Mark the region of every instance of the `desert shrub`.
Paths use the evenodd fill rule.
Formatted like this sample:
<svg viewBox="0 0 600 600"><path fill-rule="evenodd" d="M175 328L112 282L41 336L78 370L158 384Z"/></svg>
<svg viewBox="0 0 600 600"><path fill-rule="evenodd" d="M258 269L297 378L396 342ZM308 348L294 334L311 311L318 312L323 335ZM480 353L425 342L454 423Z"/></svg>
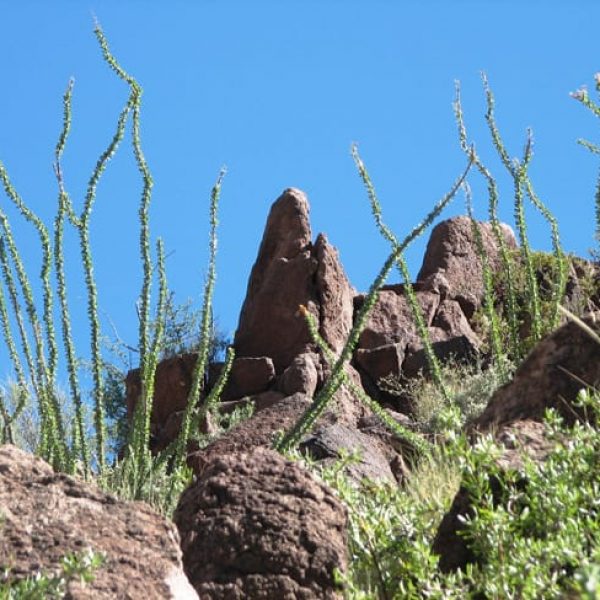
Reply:
<svg viewBox="0 0 600 600"><path fill-rule="evenodd" d="M522 470L500 472L496 461L502 452L491 437L481 438L474 446L463 436L453 436L424 457L401 486L366 480L359 484L345 475L346 464L357 457L344 456L333 466L323 468L303 457L307 467L331 487L348 508L349 528L349 571L338 576L345 586L346 597L351 599L454 598L557 598L574 597L597 598L600 591L600 517L597 497L600 491L600 432L586 421L567 428L555 413L549 412L545 421L548 439L553 440L554 448L542 463L525 459ZM460 485L467 489L476 514L466 521L465 538L477 561L463 571L444 575L437 567L438 557L432 553L432 542L443 517ZM583 391L580 398L590 412L600 410L600 394ZM490 476L496 474L502 483L501 495L491 495Z"/></svg>
<svg viewBox="0 0 600 600"><path fill-rule="evenodd" d="M555 254L544 252L531 252L530 257L537 283L541 325L540 330L542 335L547 335L556 327L553 320L555 308L554 283L559 276L561 267L575 274L574 266L578 265L584 273L577 281L581 292L569 302L569 309L579 316L592 308L600 290L600 279L594 265L588 265L576 256L565 254L563 267L557 263ZM528 297L529 292L522 257L519 251L512 251L507 254L512 265L510 270L516 320L518 331L518 339L521 357L526 355L538 341L534 335ZM510 334L509 311L506 298L509 285L506 270L500 270L492 275L494 307L499 335L506 340ZM474 326L484 339L483 352L491 351L491 341L488 334L490 330L486 308L482 307L476 311L473 317ZM561 299L561 304L566 303L566 288Z"/></svg>
<svg viewBox="0 0 600 600"><path fill-rule="evenodd" d="M40 572L22 579L14 580L11 576L10 570L0 576L0 600L40 600L65 598L67 583L78 578L83 584L93 581L95 571L105 562L102 554L90 550L84 553L67 555L63 558L58 574L52 574Z"/></svg>
<svg viewBox="0 0 600 600"><path fill-rule="evenodd" d="M469 364L448 359L440 368L440 374L445 383L446 395L442 395L439 388L431 378L424 375L405 381L393 376L389 376L379 381L379 388L390 395L409 399L413 418L418 430L425 434L437 436L444 436L451 432L458 433L468 421L479 416L496 390L508 381L515 368L514 364L506 362L501 368L495 363L485 369L479 360Z"/></svg>

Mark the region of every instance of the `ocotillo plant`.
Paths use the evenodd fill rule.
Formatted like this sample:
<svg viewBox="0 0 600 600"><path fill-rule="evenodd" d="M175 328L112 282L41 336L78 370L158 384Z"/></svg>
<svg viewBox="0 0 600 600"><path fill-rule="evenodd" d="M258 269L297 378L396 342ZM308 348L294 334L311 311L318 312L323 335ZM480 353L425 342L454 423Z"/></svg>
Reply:
<svg viewBox="0 0 600 600"><path fill-rule="evenodd" d="M590 97L587 88L583 87L570 95L591 111L593 115L600 118L600 105L593 101ZM600 168L597 179L595 198L595 214L596 224L595 237L600 246ZM600 146L581 138L577 142L596 155L600 155ZM595 90L600 97L600 73L596 73L595 78Z"/></svg>
<svg viewBox="0 0 600 600"><path fill-rule="evenodd" d="M424 317L413 288L407 263L401 252L396 259L396 265L404 284L404 292L408 301L418 333L423 343L426 357L434 381L446 400L450 399L441 375L438 361L432 346L428 330ZM378 229L381 234L391 245L394 250L398 245L398 239L388 226L383 221L381 207L376 192L364 163L359 155L357 146L353 145L352 154L360 176L365 186L371 204L371 208Z"/></svg>
<svg viewBox="0 0 600 600"><path fill-rule="evenodd" d="M525 148L522 160L511 160L504 144L495 119L495 100L486 77L484 73L482 77L487 106L486 119L493 144L504 166L513 180L514 194L514 217L520 243L520 251L524 267L528 293L529 312L532 320L533 340L537 340L557 326L559 321L559 306L564 296L567 276L566 259L560 243L557 221L537 195L528 173L528 167L532 158L533 141L531 130L527 132ZM484 272L485 308L488 317L494 355L498 358L505 353L510 353L516 360L523 356L523 349L520 339L516 297L514 287L514 270L518 267L512 263L498 219L498 187L495 179L468 141L460 97L460 87L457 81L454 110L458 128L459 142L462 150L474 156L474 165L487 182L489 218L499 251L507 285L506 300L510 339L510 347L502 350L499 338L497 319L493 309L495 300L492 293L490 276ZM532 254L528 239L523 200L526 195L550 226L556 275L553 284L551 316L546 322L542 321L538 285L532 261ZM482 253L485 249L479 244L480 258L485 261Z"/></svg>
<svg viewBox="0 0 600 600"><path fill-rule="evenodd" d="M400 439L405 440L416 449L419 454L423 454L431 447L426 440L394 420L378 402L372 398L358 385L354 383L345 371L343 371L343 385L360 400L373 411L388 428ZM318 324L314 316L303 304L299 309L300 314L304 317L312 339L321 351L325 361L330 365L334 365L336 358L335 354L320 334Z"/></svg>
<svg viewBox="0 0 600 600"><path fill-rule="evenodd" d="M30 394L37 399L40 424L39 453L53 464L56 469L73 473L80 465L86 475L97 474L101 483L106 469L106 428L103 391L100 323L98 313L98 292L94 274L90 237L90 222L98 185L105 170L124 138L130 118L133 153L142 181L139 212L142 283L138 304L141 389L125 459L128 466L123 472L134 473L129 489L138 490L142 487L141 475L151 475L154 464L149 453L150 423L156 366L161 349L167 291L163 243L157 240L156 266L152 260L149 214L153 181L142 147L140 122L142 89L138 82L122 68L112 53L102 30L97 22L94 30L104 60L115 74L129 86L129 95L117 119L115 132L97 161L89 179L81 212L77 214L66 187L61 161L70 131L72 111L73 79L69 82L63 98L63 121L55 151L54 170L58 186L58 200L52 240L45 224L25 203L14 188L4 164L0 162L0 180L8 197L37 232L41 243L43 265L41 275L43 298L42 318L34 300L31 283L13 235L7 215L0 208L0 270L4 287L0 286L0 326L17 377L18 401L10 415L4 402L0 402L0 430L4 439L13 437L11 427ZM94 456L84 421L83 395L78 374L78 358L73 339L65 270L64 245L65 228L70 224L78 234L82 265L87 293L87 310L93 383ZM215 279L217 209L223 171L212 191L209 275L205 289L200 336L201 342L192 393L178 445L155 463L162 466L169 457L173 470L179 466L172 461L174 450L179 463L183 462L191 427L197 424L200 412L197 406L206 365L212 325L212 295ZM51 271L54 266L63 346L69 382L69 393L75 409L75 421L70 432L66 430L56 392L56 377L59 360L53 317L53 293L51 283ZM227 367L202 410L212 410L228 373ZM156 272L159 290L155 316L151 322L151 290ZM16 339L10 326L16 324L18 332ZM227 363L229 368L234 355L231 350Z"/></svg>

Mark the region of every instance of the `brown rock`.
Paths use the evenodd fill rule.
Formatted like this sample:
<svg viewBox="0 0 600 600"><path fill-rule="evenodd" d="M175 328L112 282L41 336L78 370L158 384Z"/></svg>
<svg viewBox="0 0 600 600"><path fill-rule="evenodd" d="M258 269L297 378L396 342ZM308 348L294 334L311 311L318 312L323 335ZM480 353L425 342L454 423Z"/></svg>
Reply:
<svg viewBox="0 0 600 600"><path fill-rule="evenodd" d="M357 363L372 379L376 383L381 379L391 375L396 377L400 376L405 355L403 344L395 343L397 344L389 344L371 349L358 349L355 354Z"/></svg>
<svg viewBox="0 0 600 600"><path fill-rule="evenodd" d="M253 356L270 356L279 375L299 355L315 349L304 318L298 311L300 305L305 306L317 321L321 334L336 353L342 348L352 324L352 303L353 291L345 275L336 251L321 233L312 246L308 203L305 195L297 189L289 189L272 205L256 262L252 270L234 344L238 357Z"/></svg>
<svg viewBox="0 0 600 600"><path fill-rule="evenodd" d="M273 381L275 376L275 368L272 360L268 357L243 357L234 359L227 383L220 398L224 401L231 400L245 396L252 395L265 391Z"/></svg>
<svg viewBox="0 0 600 600"><path fill-rule="evenodd" d="M428 330L431 344L435 355L442 362L452 358L457 361L468 361L473 359L477 354L481 346L481 342L470 326L457 301L445 300L440 304L432 323ZM417 377L420 373L428 374L430 370L423 343L419 337L417 340L408 344L406 351L406 359L402 366L402 373L404 377L409 378Z"/></svg>
<svg viewBox="0 0 600 600"><path fill-rule="evenodd" d="M257 449L250 453L215 456L199 479L182 495L174 518L181 535L185 570L201 598L260 599L285 599L342 598L341 590L334 582L334 569L346 571L346 528L347 518L344 506L326 486L316 481L308 472L271 450Z"/></svg>
<svg viewBox="0 0 600 600"><path fill-rule="evenodd" d="M580 418L585 418L585 414L578 408L573 405L578 393L585 384L596 387L600 380L600 345L573 321L567 323L539 342L519 367L512 381L496 391L482 414L472 423L472 427L483 431L522 419L541 421L547 408L555 408L567 422L571 423ZM600 333L600 312L590 314L584 319L585 323L596 331Z"/></svg>
<svg viewBox="0 0 600 600"><path fill-rule="evenodd" d="M287 396L297 393L302 393L309 397L313 397L319 381L319 359L318 355L311 353L306 353L295 357L291 364L285 370L279 379L278 384L278 388Z"/></svg>
<svg viewBox="0 0 600 600"><path fill-rule="evenodd" d="M143 598L160 600L168 598L191 599L198 598L183 573L177 531L171 523L140 502L122 502L91 485L62 474L56 474L46 462L11 445L0 446L0 512L2 516L0 542L0 574L8 570L13 581L34 575L38 572L56 573L64 556L71 552L78 554L88 549L105 554L104 564L94 572L94 581L84 585L77 579L68 584L66 597L76 599Z"/></svg>
<svg viewBox="0 0 600 600"><path fill-rule="evenodd" d="M400 344L404 346L417 338L417 332L412 312L407 299L403 293L390 290L380 291L378 300L370 314L368 321L360 336L358 347L365 349L371 349L390 344ZM428 326L432 323L434 316L439 304L439 295L435 293L416 291L417 300L422 310L425 321ZM360 309L365 296L356 296L355 301L355 309Z"/></svg>
<svg viewBox="0 0 600 600"><path fill-rule="evenodd" d="M359 482L366 478L374 481L381 480L397 483L390 466L389 450L377 439L369 436L353 428L348 427L339 423L335 424L321 427L302 441L300 448L303 453L308 453L312 458L325 466L335 464L342 456L342 452L349 453L358 452L359 456L358 462L350 464L346 470L347 475Z"/></svg>
<svg viewBox="0 0 600 600"><path fill-rule="evenodd" d="M318 267L316 259L312 256L311 234L308 203L305 195L297 189L289 189L272 205L257 258L252 270L234 344L237 356L270 356L273 360L278 373L291 363L292 359L312 342L305 322L297 313L299 305L305 305L318 320L319 315L313 292L313 280Z"/></svg>
<svg viewBox="0 0 600 600"><path fill-rule="evenodd" d="M338 354L343 349L353 324L353 298L355 293L351 286L340 262L337 250L329 244L325 234L319 234L314 245L313 254L318 262L318 266L315 279L315 288L319 311L320 334L334 352Z"/></svg>
<svg viewBox="0 0 600 600"><path fill-rule="evenodd" d="M216 457L232 453L249 452L258 447L272 447L274 436L278 431L284 431L293 425L311 403L310 399L301 394L296 394L280 401L275 404L256 413L249 419L241 423L205 448L188 455L188 463L197 475L201 475Z"/></svg>
<svg viewBox="0 0 600 600"><path fill-rule="evenodd" d="M475 310L480 306L484 296L482 264L473 233L471 218L464 216L459 216L439 223L432 231L427 247L422 266L417 279L422 281L437 273L443 274L447 283L447 297L459 303L467 318L471 318ZM490 268L497 271L501 264L500 252L490 223L478 222L484 247ZM500 224L507 249L517 248L517 243L514 234L508 225Z"/></svg>
<svg viewBox="0 0 600 600"><path fill-rule="evenodd" d="M197 358L197 353L186 353L161 361L157 366L155 378L155 387L151 423L162 426L167 420L170 414L185 409L189 391L192 383L193 373ZM141 393L141 386L139 368L128 372L126 379L126 398L128 419L132 419L134 410Z"/></svg>

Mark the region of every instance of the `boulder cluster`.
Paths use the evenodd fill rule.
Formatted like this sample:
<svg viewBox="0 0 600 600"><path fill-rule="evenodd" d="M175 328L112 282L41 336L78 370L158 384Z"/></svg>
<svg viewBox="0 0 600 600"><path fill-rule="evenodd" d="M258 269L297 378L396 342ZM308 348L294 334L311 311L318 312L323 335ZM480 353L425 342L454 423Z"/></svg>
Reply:
<svg viewBox="0 0 600 600"><path fill-rule="evenodd" d="M183 493L174 517L177 530L140 504L122 503L68 477L53 474L47 465L8 446L0 449L0 565L24 574L43 566L53 567L64 549L92 546L105 550L111 559L100 571L89 597L261 598L341 598L334 572L346 570L346 510L333 492L304 469L271 450L275 434L294 424L326 381L331 369L311 336L303 311L311 313L320 335L336 356L342 351L365 296L355 290L347 278L337 252L322 233L313 242L306 196L298 189L287 189L272 206L249 283L234 341L236 356L220 405L224 412L253 402L254 414L205 448L189 446L188 462L195 474L195 482ZM540 342L519 368L513 380L495 393L484 412L468 426L474 434L492 430L506 446L505 464L514 464L524 452L542 461L547 449L541 424L545 409L553 406L568 420L585 417L572 405L582 382L600 382L600 346L571 321ZM458 217L439 223L432 231L421 268L412 286L436 356L469 362L484 354L484 340L476 319L484 300L483 269L470 218ZM391 394L379 384L384 377L403 382L428 372L428 362L403 284L384 285L347 368L347 375L400 423L410 428L414 398ZM360 450L360 462L351 466L350 477L381 479L400 485L406 472L405 443L387 431L365 405L342 386L312 432L301 441L300 449L317 461L334 462L344 450ZM160 451L177 437L197 356L191 353L170 358L158 365L152 417L152 451ZM466 491L462 487L439 529L434 546L444 571L462 567L473 559L460 536L461 518L472 510ZM490 270L501 268L500 250L490 224L478 223ZM131 371L127 378L127 407L131 417L140 393L139 371ZM572 266L567 287L568 298L575 303L581 291L580 273ZM518 248L510 227L501 225L506 249ZM212 365L205 388L213 386L223 365ZM592 303L585 321L594 329L597 306ZM88 597L75 585L69 597Z"/></svg>

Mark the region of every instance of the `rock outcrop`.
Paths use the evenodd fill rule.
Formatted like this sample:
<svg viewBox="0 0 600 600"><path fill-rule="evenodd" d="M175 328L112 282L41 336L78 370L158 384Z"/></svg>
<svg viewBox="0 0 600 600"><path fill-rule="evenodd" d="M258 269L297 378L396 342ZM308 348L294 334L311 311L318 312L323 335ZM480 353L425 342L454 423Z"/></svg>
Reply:
<svg viewBox="0 0 600 600"><path fill-rule="evenodd" d="M47 463L10 445L0 446L0 573L7 571L13 582L42 571L49 576L58 572L63 558L69 553L79 554L89 549L105 556L103 565L95 571L93 581L85 585L77 579L68 583L67 597L74 599L144 598L150 600L178 599L191 600L198 597L185 576L182 568L178 534L174 526L143 503L121 502L93 486L64 475L55 473Z"/></svg>
<svg viewBox="0 0 600 600"><path fill-rule="evenodd" d="M321 334L334 349L340 349L352 324L352 291L335 252L324 235L320 235L313 246L307 197L297 189L287 189L274 204L269 215L257 259L252 270L234 344L238 357L270 356L279 375L296 357L314 346L304 319L298 316L298 306L303 305L311 312L319 324Z"/></svg>
<svg viewBox="0 0 600 600"><path fill-rule="evenodd" d="M201 598L258 599L271 600L289 599L342 598L341 590L335 582L334 570L346 571L346 512L342 504L326 486L318 482L305 470L270 450L258 449L248 453L215 456L195 483L185 491L176 510L175 519L181 536L185 570L192 584Z"/></svg>

